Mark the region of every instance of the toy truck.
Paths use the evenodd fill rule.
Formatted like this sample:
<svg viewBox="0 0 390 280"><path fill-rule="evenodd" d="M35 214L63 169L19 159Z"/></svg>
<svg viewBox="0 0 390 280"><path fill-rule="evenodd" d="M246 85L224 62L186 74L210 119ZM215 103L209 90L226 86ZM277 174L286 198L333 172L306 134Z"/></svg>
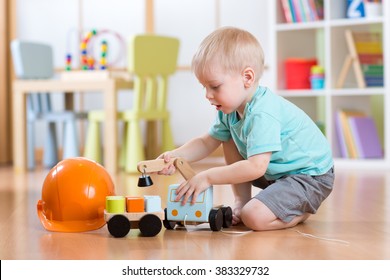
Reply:
<svg viewBox="0 0 390 280"><path fill-rule="evenodd" d="M152 237L158 234L162 228L162 220L164 220L165 215L161 207L161 198L157 196L131 197L117 196L106 196L106 208L104 214L105 219L107 223L107 227L110 234L115 237L123 237L127 235L131 229L139 229L142 236L148 237Z"/></svg>
<svg viewBox="0 0 390 280"><path fill-rule="evenodd" d="M222 227L227 228L231 226L232 222L232 208L221 206L213 207L213 187L209 188L197 197L195 204L190 204L191 197L185 205L181 205L181 201L175 201L176 195L176 190L179 186L179 184L175 184L168 187L167 208L164 209L165 217L163 222L165 229L174 229L176 225L189 224L209 223L212 231L220 231ZM150 178L146 180L146 173L161 171L166 164L163 160L151 160L138 163L138 169L143 175L143 181L151 182ZM185 179L187 180L193 177L195 173L187 162L181 158L173 159L173 163ZM142 184L143 187L148 185Z"/></svg>
<svg viewBox="0 0 390 280"><path fill-rule="evenodd" d="M232 215L232 211L230 207L225 207L221 206L215 207L212 206L213 196L213 189L209 188L198 196L194 205L189 202L185 205L181 205L181 201L175 201L176 194L175 193L180 184L170 185L169 188L167 202L167 208L164 210L165 214L165 218L163 222L165 229L174 229L176 225L189 224L209 223L211 231L219 231L223 228L227 228L231 226Z"/></svg>

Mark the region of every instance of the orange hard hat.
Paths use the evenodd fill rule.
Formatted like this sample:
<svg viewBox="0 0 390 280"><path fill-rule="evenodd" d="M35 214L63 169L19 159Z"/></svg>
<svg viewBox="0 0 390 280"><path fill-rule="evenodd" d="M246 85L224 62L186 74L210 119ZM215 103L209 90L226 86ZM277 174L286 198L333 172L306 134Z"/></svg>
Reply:
<svg viewBox="0 0 390 280"><path fill-rule="evenodd" d="M63 160L50 170L44 181L42 189L42 198L38 202L37 206L38 216L44 228L50 231L67 232L79 232L93 230L100 228L105 224L104 213L106 196L115 195L114 185L110 176L104 167L94 161L80 157Z"/></svg>

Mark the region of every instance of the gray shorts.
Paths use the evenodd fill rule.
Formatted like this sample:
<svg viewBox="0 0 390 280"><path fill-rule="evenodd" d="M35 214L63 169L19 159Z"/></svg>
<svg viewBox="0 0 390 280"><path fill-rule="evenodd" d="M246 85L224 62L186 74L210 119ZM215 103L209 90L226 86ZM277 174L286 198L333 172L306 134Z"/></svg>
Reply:
<svg viewBox="0 0 390 280"><path fill-rule="evenodd" d="M253 198L257 199L266 205L278 218L287 223L291 221L294 217L303 215L305 213L315 214L321 204L328 196L332 191L334 179L334 168L331 168L327 173L317 176L313 176L302 174L284 176L277 180L268 182L262 177L252 182L253 185L263 189Z"/></svg>

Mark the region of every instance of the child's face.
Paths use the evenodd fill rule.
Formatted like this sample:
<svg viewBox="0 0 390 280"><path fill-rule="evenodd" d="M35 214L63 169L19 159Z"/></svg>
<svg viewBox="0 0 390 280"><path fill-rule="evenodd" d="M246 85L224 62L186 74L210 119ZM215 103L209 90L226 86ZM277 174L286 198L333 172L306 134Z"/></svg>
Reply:
<svg viewBox="0 0 390 280"><path fill-rule="evenodd" d="M248 89L245 85L245 76L240 73L231 73L224 71L216 64L215 64L207 70L202 77L199 77L199 81L204 87L206 91L206 97L209 101L216 109L221 111L226 114L236 111L242 116L247 102L249 102L251 97Z"/></svg>

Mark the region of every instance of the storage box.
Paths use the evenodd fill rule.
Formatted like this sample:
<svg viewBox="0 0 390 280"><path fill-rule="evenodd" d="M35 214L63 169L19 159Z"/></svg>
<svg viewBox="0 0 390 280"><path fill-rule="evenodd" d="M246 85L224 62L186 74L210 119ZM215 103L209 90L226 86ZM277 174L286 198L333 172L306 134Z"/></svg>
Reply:
<svg viewBox="0 0 390 280"><path fill-rule="evenodd" d="M286 89L310 89L311 85L310 81L311 69L312 66L317 65L317 59L293 58L288 58L285 62L285 74L286 86L285 84Z"/></svg>

